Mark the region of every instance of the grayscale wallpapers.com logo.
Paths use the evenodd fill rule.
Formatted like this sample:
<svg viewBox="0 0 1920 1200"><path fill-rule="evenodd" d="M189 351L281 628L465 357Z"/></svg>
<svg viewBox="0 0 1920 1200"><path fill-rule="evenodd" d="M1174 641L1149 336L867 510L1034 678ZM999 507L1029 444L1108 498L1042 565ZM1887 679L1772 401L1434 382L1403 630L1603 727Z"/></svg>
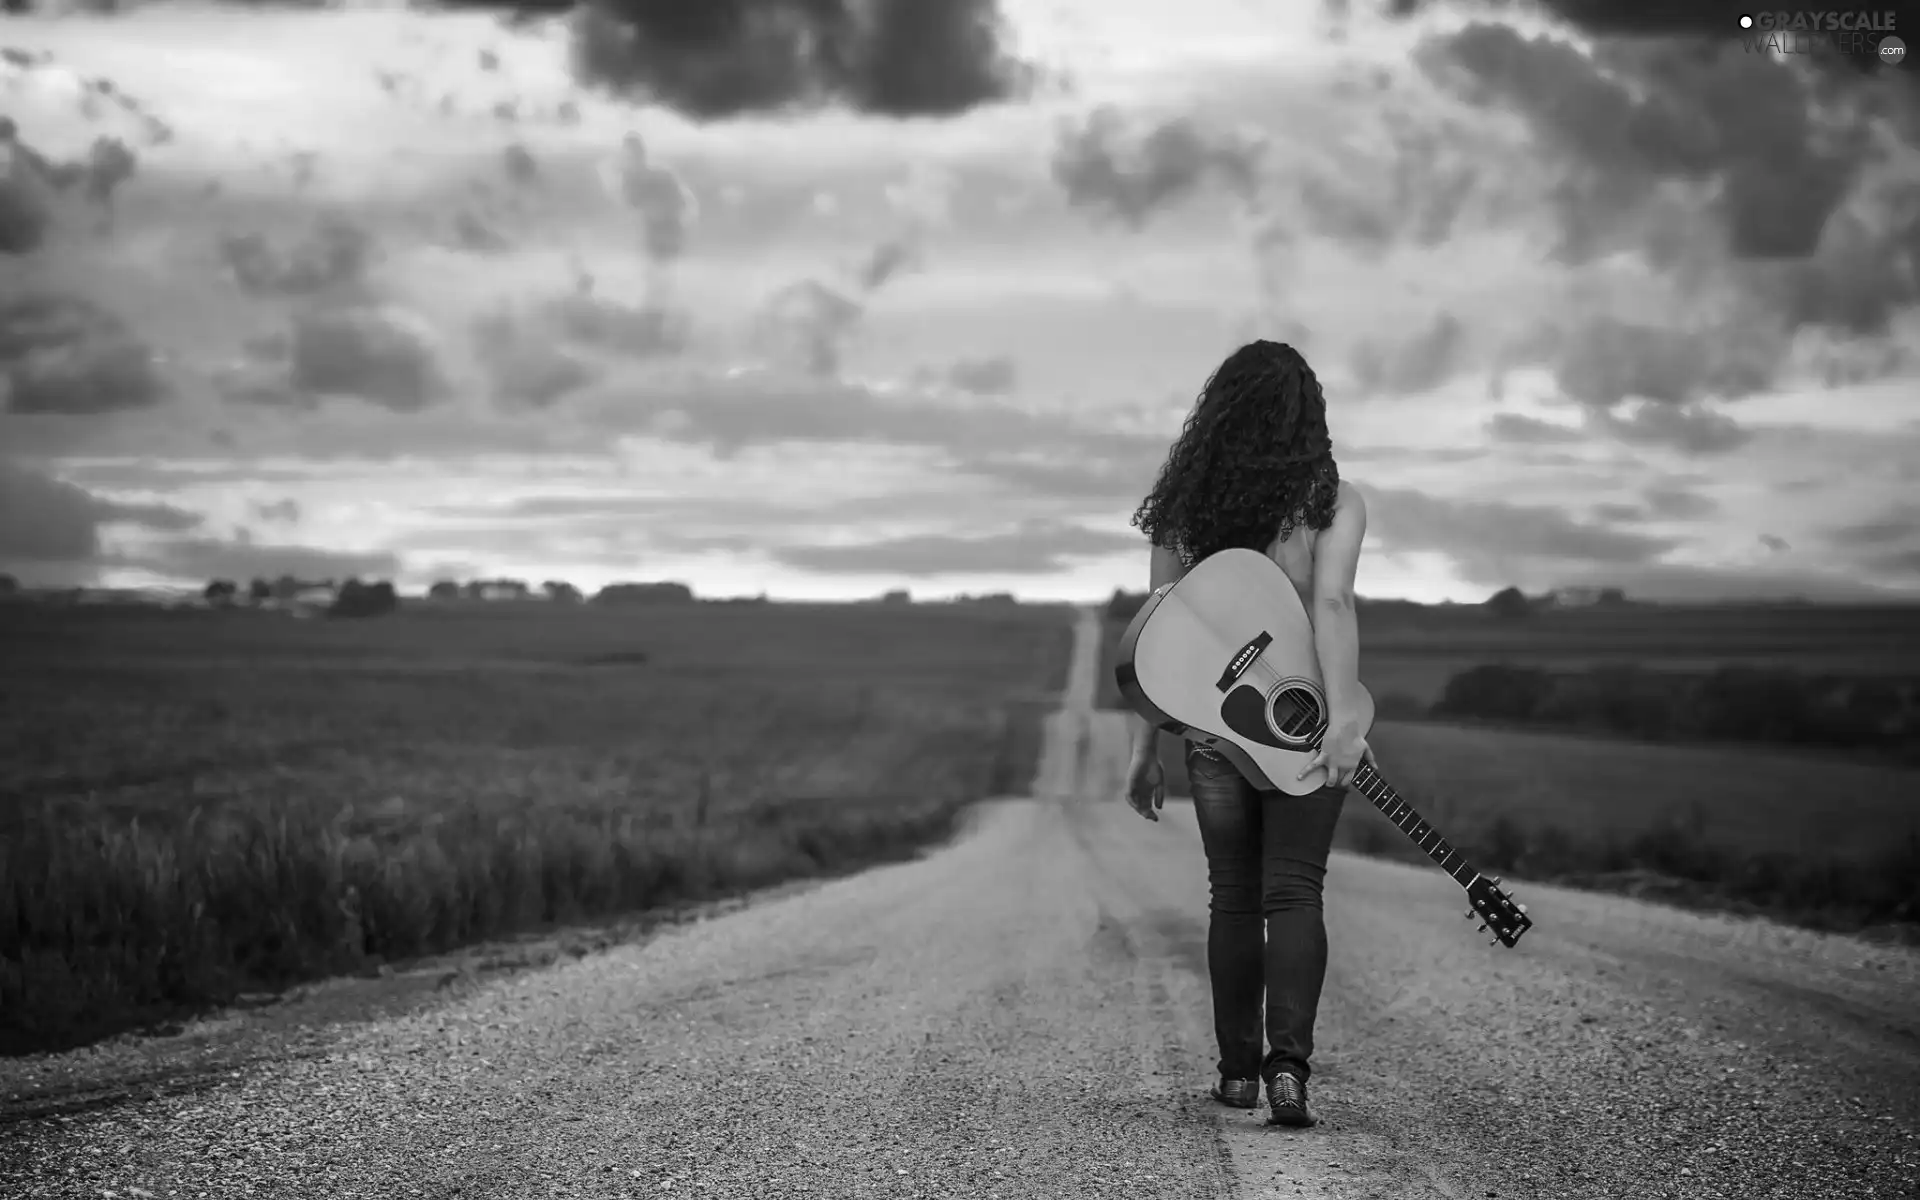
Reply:
<svg viewBox="0 0 1920 1200"><path fill-rule="evenodd" d="M1896 13L1890 12L1804 10L1759 12L1739 16L1738 23L1747 52L1775 55L1841 54L1853 57L1872 57L1885 67L1903 65L1908 54L1904 40L1895 33Z"/></svg>

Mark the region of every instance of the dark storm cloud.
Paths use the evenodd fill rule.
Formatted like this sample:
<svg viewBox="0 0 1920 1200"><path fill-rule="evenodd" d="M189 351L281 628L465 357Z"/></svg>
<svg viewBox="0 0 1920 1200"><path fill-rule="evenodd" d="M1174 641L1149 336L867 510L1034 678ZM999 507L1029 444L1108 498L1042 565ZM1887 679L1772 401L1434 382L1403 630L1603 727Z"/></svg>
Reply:
<svg viewBox="0 0 1920 1200"><path fill-rule="evenodd" d="M1414 394L1429 391L1452 378L1459 368L1466 346L1466 329L1453 315L1442 313L1429 326L1399 343L1385 343L1372 339L1362 342L1354 354L1352 366L1358 386L1364 391L1400 394Z"/></svg>
<svg viewBox="0 0 1920 1200"><path fill-rule="evenodd" d="M602 369L570 352L536 325L508 310L478 318L472 329L475 353L490 382L494 399L507 408L546 408L600 378Z"/></svg>
<svg viewBox="0 0 1920 1200"><path fill-rule="evenodd" d="M1555 195L1564 257L1577 262L1619 249L1637 249L1658 267L1680 262L1675 232L1653 216L1658 191L1674 181L1693 184L1708 201L1735 264L1734 286L1765 308L1787 335L1809 324L1851 335L1885 336L1894 315L1920 302L1920 190L1909 180L1870 180L1863 169L1881 156L1873 117L1880 116L1910 152L1920 147L1920 75L1837 54L1790 55L1784 63L1740 45L1737 19L1748 7L1726 0L1667 5L1661 1L1547 0L1545 8L1595 40L1590 53L1551 35L1529 36L1507 26L1482 22L1427 40L1419 56L1428 71L1483 104L1516 112L1534 127L1538 151L1562 170ZM1450 3L1457 11L1498 15L1500 4ZM1416 2L1383 6L1402 13L1427 6Z"/></svg>
<svg viewBox="0 0 1920 1200"><path fill-rule="evenodd" d="M1577 262L1602 252L1661 182L1672 180L1712 185L1730 249L1737 257L1759 259L1802 258L1814 251L1829 218L1852 187L1868 146L1865 129L1843 136L1813 117L1819 88L1809 76L1744 50L1730 21L1713 38L1601 40L1591 56L1558 36L1525 34L1506 24L1475 22L1425 42L1419 58L1430 73L1471 100L1517 112L1533 125L1542 147L1570 167L1559 196L1567 239L1563 252Z"/></svg>
<svg viewBox="0 0 1920 1200"><path fill-rule="evenodd" d="M1295 214L1306 232L1333 240L1354 249L1375 254L1386 249L1392 244L1396 225L1395 216L1381 196L1369 193L1356 183L1317 173L1304 175L1295 183L1300 204Z"/></svg>
<svg viewBox="0 0 1920 1200"><path fill-rule="evenodd" d="M290 575L302 579L390 579L400 573L400 560L390 552L343 552L303 546L266 544L205 538L194 538L168 542L152 550L123 560L126 564L142 567L171 577L196 580L220 578L242 580Z"/></svg>
<svg viewBox="0 0 1920 1200"><path fill-rule="evenodd" d="M1018 377L1017 365L1006 356L961 359L949 365L941 372L947 382L959 390L977 395L1003 395L1012 391L1016 385Z"/></svg>
<svg viewBox="0 0 1920 1200"><path fill-rule="evenodd" d="M961 499L938 478L930 490L909 487L875 495L811 496L802 492L749 494L735 496L638 494L607 492L523 496L495 504L454 503L427 507L421 513L438 519L433 528L403 536L395 544L395 549L428 548L456 536L464 547L480 548L485 538L487 547L520 545L544 531L563 529L568 538L605 539L613 545L638 533L657 540L665 530L697 531L702 536L745 536L756 549L806 529L836 528L869 522L878 510L895 519L951 520L959 507L980 524L993 519L979 507L984 501L971 496ZM1017 497L1005 506L1034 517L1035 497Z"/></svg>
<svg viewBox="0 0 1920 1200"><path fill-rule="evenodd" d="M626 95L644 96L699 121L831 104L896 117L945 117L1024 94L1034 73L1003 50L1004 29L996 0L896 0L871 6L847 0L599 0L582 8L574 32L574 65L581 80Z"/></svg>
<svg viewBox="0 0 1920 1200"><path fill-rule="evenodd" d="M1697 456L1727 453L1747 443L1752 436L1728 416L1694 405L1649 404L1641 407L1630 416L1622 417L1604 412L1592 414L1596 424L1618 440L1633 445L1662 447Z"/></svg>
<svg viewBox="0 0 1920 1200"><path fill-rule="evenodd" d="M11 564L22 562L69 563L89 561L98 553L99 500L83 489L0 457L0 562Z"/></svg>
<svg viewBox="0 0 1920 1200"><path fill-rule="evenodd" d="M1876 572L1884 575L1909 578L1920 577L1920 549L1909 549L1876 556L1867 564Z"/></svg>
<svg viewBox="0 0 1920 1200"><path fill-rule="evenodd" d="M1433 551L1451 557L1465 580L1488 584L1529 582L1543 577L1543 573L1570 563L1638 564L1650 561L1674 545L1674 541L1582 522L1558 508L1483 501L1450 500L1412 489L1365 488L1370 532L1386 552Z"/></svg>
<svg viewBox="0 0 1920 1200"><path fill-rule="evenodd" d="M1630 598L1675 603L1710 603L1797 599L1817 603L1882 602L1913 597L1910 590L1904 594L1848 574L1756 568L1718 568L1666 563L1643 563L1574 568L1542 577L1541 586L1620 586Z"/></svg>
<svg viewBox="0 0 1920 1200"><path fill-rule="evenodd" d="M125 524L162 532L182 532L196 528L204 523L200 515L164 503L127 503L99 500L97 510L98 518L102 524Z"/></svg>
<svg viewBox="0 0 1920 1200"><path fill-rule="evenodd" d="M7 173L0 181L0 253L25 254L36 248L51 229L55 210L69 196L94 209L96 233L112 233L116 194L138 172L139 158L135 151L117 136L95 137L83 158L56 162L26 141L14 120L0 114L0 160L7 162ZM91 117L87 106L100 94L124 100L106 80L81 81L83 114Z"/></svg>
<svg viewBox="0 0 1920 1200"><path fill-rule="evenodd" d="M689 188L674 171L652 161L641 135L629 132L623 139L618 157L618 198L635 214L639 222L642 245L649 259L660 264L675 261L683 255L699 208Z"/></svg>
<svg viewBox="0 0 1920 1200"><path fill-rule="evenodd" d="M90 299L67 293L32 290L0 300L0 384L8 413L92 415L153 406L168 394L152 349L116 314Z"/></svg>
<svg viewBox="0 0 1920 1200"><path fill-rule="evenodd" d="M754 332L759 348L777 362L820 379L838 379L846 347L865 319L870 300L910 266L919 262L920 248L914 234L882 238L852 270L852 288L840 288L815 278L800 279L777 289L765 299L755 317Z"/></svg>
<svg viewBox="0 0 1920 1200"><path fill-rule="evenodd" d="M502 151L501 160L502 171L508 180L517 186L531 186L541 181L542 173L539 162L528 148L519 142L508 144Z"/></svg>
<svg viewBox="0 0 1920 1200"><path fill-rule="evenodd" d="M1500 413L1489 419L1486 425L1488 434L1497 441L1521 445L1538 445L1561 444L1585 440L1585 435L1577 430L1518 414Z"/></svg>
<svg viewBox="0 0 1920 1200"><path fill-rule="evenodd" d="M1598 318L1567 329L1545 330L1529 352L1550 362L1562 394L1586 408L1591 429L1632 444L1665 446L1692 454L1713 454L1733 449L1747 441L1747 434L1729 417L1704 408L1700 402L1710 399L1736 400L1766 390L1781 365L1783 347L1776 341L1730 337L1726 331L1631 323L1612 318ZM1614 408L1627 400L1649 401L1628 417L1615 414Z"/></svg>
<svg viewBox="0 0 1920 1200"><path fill-rule="evenodd" d="M1711 516L1719 512L1719 504L1711 498L1679 486L1657 486L1647 489L1643 494L1648 512L1657 517L1676 519L1693 519Z"/></svg>
<svg viewBox="0 0 1920 1200"><path fill-rule="evenodd" d="M604 518L629 527L637 517L672 523L764 523L803 509L811 513L818 507L805 501L780 497L745 496L726 498L662 495L629 495L600 493L584 495L539 495L519 497L488 515L502 518L540 520L552 518ZM428 509L431 514L455 518L473 517L474 509L466 505L449 505Z"/></svg>
<svg viewBox="0 0 1920 1200"><path fill-rule="evenodd" d="M1377 255L1401 243L1429 247L1446 242L1467 213L1482 210L1497 197L1498 180L1477 157L1475 133L1448 119L1438 119L1421 109L1389 100L1390 114L1383 119L1384 127L1352 147L1343 147L1337 171L1312 160L1289 163L1284 170L1271 173L1265 205L1271 225L1269 239L1277 244L1293 234L1330 239L1364 255ZM1372 107L1382 102L1375 96L1361 102Z"/></svg>
<svg viewBox="0 0 1920 1200"><path fill-rule="evenodd" d="M1644 509L1636 505L1608 502L1592 505L1592 515L1609 522L1620 523L1639 522L1647 515Z"/></svg>
<svg viewBox="0 0 1920 1200"><path fill-rule="evenodd" d="M1068 567L1071 559L1099 557L1142 548L1140 535L1091 530L1078 525L1036 520L1010 532L972 537L941 535L914 536L850 545L790 546L773 551L775 558L786 565L820 573L881 574L923 577L950 574L1048 574Z"/></svg>
<svg viewBox="0 0 1920 1200"><path fill-rule="evenodd" d="M1131 452L1073 460L1064 457L1039 459L1016 453L982 455L964 462L963 470L994 482L1006 484L1037 495L1134 506L1146 495L1167 445L1163 442L1144 441Z"/></svg>
<svg viewBox="0 0 1920 1200"><path fill-rule="evenodd" d="M446 386L434 348L420 331L393 313L370 306L320 308L296 314L292 328L289 384L303 394L348 396L396 412L418 412L435 404L444 394Z"/></svg>
<svg viewBox="0 0 1920 1200"><path fill-rule="evenodd" d="M515 246L514 240L487 218L470 209L462 209L452 216L451 241L457 247L472 253L487 255L504 253Z"/></svg>
<svg viewBox="0 0 1920 1200"><path fill-rule="evenodd" d="M200 517L169 505L115 502L21 462L0 457L0 564L75 564L93 561L100 553L99 529L106 524L128 524L165 532L181 532L200 525Z"/></svg>
<svg viewBox="0 0 1920 1200"><path fill-rule="evenodd" d="M302 511L298 502L290 497L275 502L257 503L253 506L253 511L260 520L275 523L297 523L301 516Z"/></svg>
<svg viewBox="0 0 1920 1200"><path fill-rule="evenodd" d="M1205 184L1216 183L1250 202L1259 192L1259 146L1227 132L1209 129L1194 118L1178 117L1162 121L1143 132L1134 128L1118 109L1105 105L1091 111L1081 124L1062 128L1051 162L1052 175L1069 202L1137 228L1146 224L1154 214L1200 191Z"/></svg>
<svg viewBox="0 0 1920 1200"><path fill-rule="evenodd" d="M1738 17L1769 10L1745 0L1627 0L1537 0L1540 8L1588 34L1634 37L1667 37L1726 36L1739 29ZM1391 16L1403 17L1442 7L1459 11L1495 14L1517 7L1508 0L1482 0L1478 3L1430 0L1377 0L1367 7ZM1861 5L1840 11L1897 11L1899 3L1880 5ZM1345 0L1334 0L1327 6L1341 12L1349 7Z"/></svg>
<svg viewBox="0 0 1920 1200"><path fill-rule="evenodd" d="M545 409L605 377L604 357L641 362L675 356L685 347L691 325L687 313L649 301L634 303L596 293L592 276L582 275L573 291L521 306L502 306L474 320L470 331L477 359L488 377L494 399L506 408Z"/></svg>
<svg viewBox="0 0 1920 1200"><path fill-rule="evenodd" d="M1754 283L1789 330L1818 325L1850 335L1884 335L1895 315L1920 301L1920 188L1909 187L1896 203L1906 211L1893 215L1882 229L1871 228L1864 220L1843 214L1835 217L1834 227L1845 236L1824 253L1811 259L1778 265L1757 274Z"/></svg>
<svg viewBox="0 0 1920 1200"><path fill-rule="evenodd" d="M1903 503L1892 506L1878 516L1868 520L1840 525L1830 530L1829 535L1837 544L1853 548L1878 548L1920 537L1920 505Z"/></svg>
<svg viewBox="0 0 1920 1200"><path fill-rule="evenodd" d="M264 297L310 296L361 282L373 259L376 247L371 236L362 226L335 214L316 218L306 229L276 237L254 231L226 235L218 242L218 250L236 286L246 295Z"/></svg>
<svg viewBox="0 0 1920 1200"><path fill-rule="evenodd" d="M839 375L844 344L863 318L866 308L861 302L818 280L806 279L782 287L767 299L757 319L758 340L778 360L821 379L835 378Z"/></svg>
<svg viewBox="0 0 1920 1200"><path fill-rule="evenodd" d="M882 396L864 387L832 380L799 381L773 373L745 373L729 376L697 376L635 388L602 416L624 428L652 425L661 437L725 451L784 442L838 442L923 448L946 452L969 469L978 464L1060 458L1084 466L1117 463L1150 470L1166 452L1167 437L1078 422L1062 416L1031 412L1009 402L988 400L960 407L920 398Z"/></svg>
<svg viewBox="0 0 1920 1200"><path fill-rule="evenodd" d="M906 237L896 237L879 242L869 253L856 272L858 282L863 289L873 291L885 285L901 272L917 264L920 249L914 241Z"/></svg>
<svg viewBox="0 0 1920 1200"><path fill-rule="evenodd" d="M42 245L52 224L53 217L46 189L34 168L39 158L19 139L17 126L12 118L0 114L0 154L10 162L10 169L0 176L0 254L19 256L31 253Z"/></svg>

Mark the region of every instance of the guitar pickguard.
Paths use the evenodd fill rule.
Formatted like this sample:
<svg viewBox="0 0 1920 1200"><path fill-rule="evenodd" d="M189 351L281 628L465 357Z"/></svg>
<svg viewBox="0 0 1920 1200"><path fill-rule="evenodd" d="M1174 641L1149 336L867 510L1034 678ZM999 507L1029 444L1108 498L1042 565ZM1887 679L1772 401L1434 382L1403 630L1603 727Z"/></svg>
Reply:
<svg viewBox="0 0 1920 1200"><path fill-rule="evenodd" d="M1267 720L1267 700L1261 689L1248 685L1235 686L1221 702L1221 717L1232 732L1245 740L1278 749L1289 749L1274 733Z"/></svg>

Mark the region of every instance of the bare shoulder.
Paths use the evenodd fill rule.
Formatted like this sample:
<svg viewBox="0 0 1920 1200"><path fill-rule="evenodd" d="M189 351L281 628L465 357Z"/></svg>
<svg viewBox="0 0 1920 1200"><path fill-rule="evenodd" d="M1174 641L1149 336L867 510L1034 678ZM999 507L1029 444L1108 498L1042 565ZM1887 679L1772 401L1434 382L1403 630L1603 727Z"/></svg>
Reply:
<svg viewBox="0 0 1920 1200"><path fill-rule="evenodd" d="M1343 479L1339 482L1334 512L1335 523L1358 523L1363 526L1366 519L1366 506L1364 496L1358 485L1351 480Z"/></svg>
<svg viewBox="0 0 1920 1200"><path fill-rule="evenodd" d="M1349 481L1341 480L1329 526L1314 540L1315 562L1329 565L1336 574L1351 575L1352 563L1358 556L1366 534L1367 522L1365 502L1359 488Z"/></svg>

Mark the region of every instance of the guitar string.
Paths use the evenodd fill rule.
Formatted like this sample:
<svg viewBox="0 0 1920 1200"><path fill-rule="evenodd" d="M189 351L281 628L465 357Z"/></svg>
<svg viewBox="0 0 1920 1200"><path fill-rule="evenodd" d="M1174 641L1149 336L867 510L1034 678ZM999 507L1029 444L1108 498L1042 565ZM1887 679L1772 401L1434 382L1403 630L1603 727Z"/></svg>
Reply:
<svg viewBox="0 0 1920 1200"><path fill-rule="evenodd" d="M1411 825L1423 826L1426 834L1432 835L1435 845L1430 848L1424 844L1424 835L1414 838L1415 842L1463 886L1472 880L1460 878L1463 872L1477 878L1480 873L1469 866L1465 858L1428 822L1413 809L1369 763L1363 763L1354 776L1354 785L1406 834L1414 836ZM1402 812L1399 816L1386 810L1389 804L1398 806ZM1448 858L1458 859L1458 868L1448 864ZM1411 819L1403 824L1402 816ZM1392 792L1391 798L1382 794Z"/></svg>
<svg viewBox="0 0 1920 1200"><path fill-rule="evenodd" d="M1465 859L1426 822L1404 801L1384 778L1368 763L1363 763L1354 778L1355 786L1379 807L1384 798L1380 793L1393 792L1392 803L1398 803L1415 821L1427 826L1428 830L1434 832L1439 845L1446 847L1447 854L1460 859L1462 869L1470 873L1474 879L1482 878L1479 872L1467 866ZM1429 849L1428 853L1464 887L1473 880L1463 880L1453 869L1448 867L1441 855ZM1531 921L1522 913L1517 913L1519 920L1515 923L1523 928L1531 925ZM1495 914L1482 912L1482 916L1493 922ZM1405 832L1407 827L1400 825L1399 820L1387 814ZM1369 790L1369 783L1379 785L1376 789ZM1500 892L1496 885L1493 890ZM1384 806L1380 809L1385 813ZM1367 777L1364 781L1362 775Z"/></svg>

